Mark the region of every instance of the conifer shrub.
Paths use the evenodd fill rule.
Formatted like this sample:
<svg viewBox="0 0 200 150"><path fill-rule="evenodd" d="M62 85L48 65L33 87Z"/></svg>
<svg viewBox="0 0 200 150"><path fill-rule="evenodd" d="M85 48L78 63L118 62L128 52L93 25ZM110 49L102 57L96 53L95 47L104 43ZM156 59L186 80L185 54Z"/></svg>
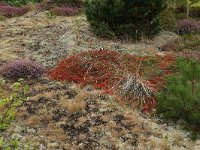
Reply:
<svg viewBox="0 0 200 150"><path fill-rule="evenodd" d="M200 28L199 24L195 21L191 19L185 19L177 21L177 26L176 24L177 29L177 33L182 35L183 34L194 33L199 31L200 29Z"/></svg>
<svg viewBox="0 0 200 150"><path fill-rule="evenodd" d="M101 36L106 37L111 37L116 36L120 38L124 36L130 36L135 39L139 39L142 35L148 36L152 36L159 32L160 29L158 15L164 10L165 6L165 0L116 0L86 0L85 3L85 11L87 19L89 22L94 33Z"/></svg>
<svg viewBox="0 0 200 150"><path fill-rule="evenodd" d="M26 79L37 79L42 76L45 71L44 67L29 60L16 60L1 66L0 69L0 73L3 77L7 79L16 80L21 78Z"/></svg>
<svg viewBox="0 0 200 150"><path fill-rule="evenodd" d="M158 105L157 112L162 115L164 119L176 121L181 120L185 122L188 128L199 132L200 130L200 76L200 66L199 62L194 60L189 59L185 59L181 58L183 59L178 59L177 64L177 72L175 75L167 77L167 82L166 86L161 92L157 94L157 101Z"/></svg>

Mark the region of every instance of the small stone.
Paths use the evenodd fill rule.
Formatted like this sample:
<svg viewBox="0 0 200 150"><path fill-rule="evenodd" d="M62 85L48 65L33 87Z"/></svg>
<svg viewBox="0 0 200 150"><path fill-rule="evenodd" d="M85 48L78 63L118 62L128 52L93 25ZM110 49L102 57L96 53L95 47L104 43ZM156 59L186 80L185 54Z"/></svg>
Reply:
<svg viewBox="0 0 200 150"><path fill-rule="evenodd" d="M45 146L42 144L40 144L38 148L38 150L46 150L46 146Z"/></svg>
<svg viewBox="0 0 200 150"><path fill-rule="evenodd" d="M54 143L48 143L48 146L47 144L48 149L59 148L59 144L56 142L52 142Z"/></svg>
<svg viewBox="0 0 200 150"><path fill-rule="evenodd" d="M27 132L30 133L36 133L36 130L34 129L27 129Z"/></svg>
<svg viewBox="0 0 200 150"><path fill-rule="evenodd" d="M16 126L15 128L15 132L18 133L22 132L23 130L24 129L20 126Z"/></svg>

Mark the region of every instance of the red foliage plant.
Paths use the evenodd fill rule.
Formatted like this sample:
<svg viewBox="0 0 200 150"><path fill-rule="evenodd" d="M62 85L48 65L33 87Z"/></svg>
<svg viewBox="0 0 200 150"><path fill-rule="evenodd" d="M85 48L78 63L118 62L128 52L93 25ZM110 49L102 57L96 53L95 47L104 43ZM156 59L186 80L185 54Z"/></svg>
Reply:
<svg viewBox="0 0 200 150"><path fill-rule="evenodd" d="M29 10L27 8L19 7L14 7L7 5L3 3L0 3L0 15L7 17L10 17L8 18L16 16L20 16L28 12Z"/></svg>
<svg viewBox="0 0 200 150"><path fill-rule="evenodd" d="M145 84L147 87L156 89L160 83L157 81L162 81L162 78L172 62L173 62L173 58L169 56L162 58L161 56L151 57L140 57L128 54L107 50L99 50L93 51L83 52L73 56L71 56L59 62L57 66L53 69L49 71L49 75L50 79L57 80L65 82L72 82L84 85L89 84L94 86L95 88L104 90L105 93L117 95L115 96L120 97L121 95L119 90L121 90L121 86L130 74L135 80L135 77L140 76L145 79L145 83L151 83L149 84ZM140 88L143 84L133 81L133 85L135 82ZM159 75L155 72L159 72L159 69L163 71Z"/></svg>

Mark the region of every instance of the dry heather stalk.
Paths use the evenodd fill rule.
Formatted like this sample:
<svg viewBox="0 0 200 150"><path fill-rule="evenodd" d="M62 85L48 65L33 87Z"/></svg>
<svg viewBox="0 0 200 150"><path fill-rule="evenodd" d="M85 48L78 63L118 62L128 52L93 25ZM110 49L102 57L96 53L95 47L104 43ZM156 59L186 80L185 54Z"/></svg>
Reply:
<svg viewBox="0 0 200 150"><path fill-rule="evenodd" d="M123 82L121 86L121 91L122 97L130 99L131 98L135 99L139 99L143 100L148 97L152 97L154 94L154 92L152 88L148 87L148 85L144 83L146 82L142 80L141 77L137 76L138 75L134 76L129 74L125 80Z"/></svg>

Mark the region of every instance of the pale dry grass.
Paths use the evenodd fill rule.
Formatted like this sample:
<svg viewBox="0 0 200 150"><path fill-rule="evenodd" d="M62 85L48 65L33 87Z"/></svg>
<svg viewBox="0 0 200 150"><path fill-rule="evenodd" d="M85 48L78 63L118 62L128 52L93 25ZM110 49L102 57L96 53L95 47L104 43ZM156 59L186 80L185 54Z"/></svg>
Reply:
<svg viewBox="0 0 200 150"><path fill-rule="evenodd" d="M23 125L31 127L36 126L40 124L41 118L38 116L35 115L31 116L27 119L29 120L25 120L27 121L23 123L25 124Z"/></svg>
<svg viewBox="0 0 200 150"><path fill-rule="evenodd" d="M8 51L9 50L0 50L0 64L4 62L13 60L18 59L19 59L19 57L13 53Z"/></svg>
<svg viewBox="0 0 200 150"><path fill-rule="evenodd" d="M46 136L49 140L53 142L56 141L64 141L68 139L68 137L66 133L65 133L63 129L57 126L55 125L57 124L49 123L47 128L46 129L41 131L41 135L42 135Z"/></svg>
<svg viewBox="0 0 200 150"><path fill-rule="evenodd" d="M55 92L56 91L51 91L53 90L49 91L48 91L44 93L45 98L50 99L54 96Z"/></svg>
<svg viewBox="0 0 200 150"><path fill-rule="evenodd" d="M85 103L84 99L87 97L87 93L83 93L85 92L78 94L75 98L74 100L70 101L68 101L68 105L67 106L68 110L72 113L84 110L85 108Z"/></svg>

